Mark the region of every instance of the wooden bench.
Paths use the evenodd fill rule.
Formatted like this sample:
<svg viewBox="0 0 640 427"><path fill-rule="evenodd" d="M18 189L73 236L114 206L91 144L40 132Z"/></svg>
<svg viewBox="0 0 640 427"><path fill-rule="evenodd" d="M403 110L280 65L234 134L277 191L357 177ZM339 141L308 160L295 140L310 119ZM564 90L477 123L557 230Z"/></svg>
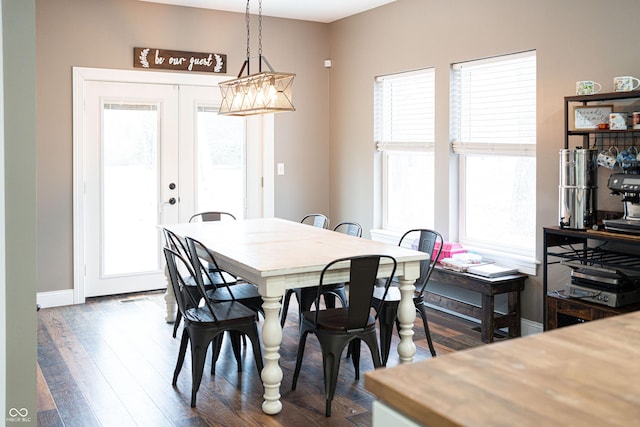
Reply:
<svg viewBox="0 0 640 427"><path fill-rule="evenodd" d="M481 319L481 338L484 343L494 342L494 329L507 328L509 338L521 336L520 292L524 289L525 280L528 276L524 274L517 274L494 278L487 278L467 273L463 273L445 269L437 265L432 274L430 280L480 293L482 298L480 307L442 295L427 291L426 302L474 318ZM505 315L495 312L494 303L495 295L508 293L508 311Z"/></svg>

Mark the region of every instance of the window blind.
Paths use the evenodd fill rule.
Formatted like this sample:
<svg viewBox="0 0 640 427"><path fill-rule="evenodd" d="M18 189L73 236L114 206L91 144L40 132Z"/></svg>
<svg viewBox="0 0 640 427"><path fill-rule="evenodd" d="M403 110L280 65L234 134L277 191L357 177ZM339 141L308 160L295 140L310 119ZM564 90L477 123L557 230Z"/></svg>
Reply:
<svg viewBox="0 0 640 427"><path fill-rule="evenodd" d="M435 72L433 68L428 68L409 72L377 77L375 83L375 138L378 151L433 151L435 135L434 128L434 118L435 106L434 85Z"/></svg>
<svg viewBox="0 0 640 427"><path fill-rule="evenodd" d="M534 156L536 139L536 58L535 51L454 64L452 68L451 97L453 148L457 154L484 154L491 153L506 155Z"/></svg>

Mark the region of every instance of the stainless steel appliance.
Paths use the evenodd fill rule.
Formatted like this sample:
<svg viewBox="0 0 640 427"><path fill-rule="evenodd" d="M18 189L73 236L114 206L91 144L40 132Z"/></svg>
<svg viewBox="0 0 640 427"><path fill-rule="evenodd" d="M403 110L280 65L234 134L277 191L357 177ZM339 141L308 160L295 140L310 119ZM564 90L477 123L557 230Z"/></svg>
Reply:
<svg viewBox="0 0 640 427"><path fill-rule="evenodd" d="M606 219L602 221L606 229L612 231L640 234L640 166L638 161L633 161L624 166L624 173L615 173L610 176L607 185L614 195L622 195L623 207L623 217L619 219Z"/></svg>
<svg viewBox="0 0 640 427"><path fill-rule="evenodd" d="M596 206L597 174L597 150L577 148L560 150L560 170L559 207L560 227L578 229L591 228L596 222L597 217Z"/></svg>
<svg viewBox="0 0 640 427"><path fill-rule="evenodd" d="M640 302L640 277L638 272L624 269L603 267L592 265L586 265L577 261L564 261L561 263L572 268L570 283L565 284L565 295L612 307L617 307Z"/></svg>
<svg viewBox="0 0 640 427"><path fill-rule="evenodd" d="M583 300L611 307L619 307L640 302L640 289L634 289L626 291L615 291L615 292L597 289L590 287L578 285L574 283L569 283L565 285L565 295L575 298L583 299Z"/></svg>

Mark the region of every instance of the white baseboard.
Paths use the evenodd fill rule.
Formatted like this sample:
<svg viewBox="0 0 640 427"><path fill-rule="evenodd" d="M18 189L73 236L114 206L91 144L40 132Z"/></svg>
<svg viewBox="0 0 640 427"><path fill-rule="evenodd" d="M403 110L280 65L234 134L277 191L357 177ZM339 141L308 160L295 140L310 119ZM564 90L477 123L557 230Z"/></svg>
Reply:
<svg viewBox="0 0 640 427"><path fill-rule="evenodd" d="M36 295L37 303L41 308L60 307L58 306L74 305L74 291L71 289L68 290L55 291L47 292L41 292Z"/></svg>
<svg viewBox="0 0 640 427"><path fill-rule="evenodd" d="M543 324L526 319L521 319L521 336L525 336L537 334L543 332Z"/></svg>

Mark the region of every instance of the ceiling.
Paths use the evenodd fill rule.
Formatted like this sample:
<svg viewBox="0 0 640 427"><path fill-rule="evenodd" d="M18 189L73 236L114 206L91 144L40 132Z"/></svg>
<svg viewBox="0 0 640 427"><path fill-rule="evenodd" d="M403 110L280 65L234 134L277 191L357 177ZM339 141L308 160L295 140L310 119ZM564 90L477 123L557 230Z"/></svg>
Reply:
<svg viewBox="0 0 640 427"><path fill-rule="evenodd" d="M262 15L267 16L328 23L378 7L397 0L264 0L262 6ZM143 1L183 6L203 8L244 13L246 8L246 2L242 0L140 0ZM251 14L258 14L258 2L255 0L250 3Z"/></svg>

